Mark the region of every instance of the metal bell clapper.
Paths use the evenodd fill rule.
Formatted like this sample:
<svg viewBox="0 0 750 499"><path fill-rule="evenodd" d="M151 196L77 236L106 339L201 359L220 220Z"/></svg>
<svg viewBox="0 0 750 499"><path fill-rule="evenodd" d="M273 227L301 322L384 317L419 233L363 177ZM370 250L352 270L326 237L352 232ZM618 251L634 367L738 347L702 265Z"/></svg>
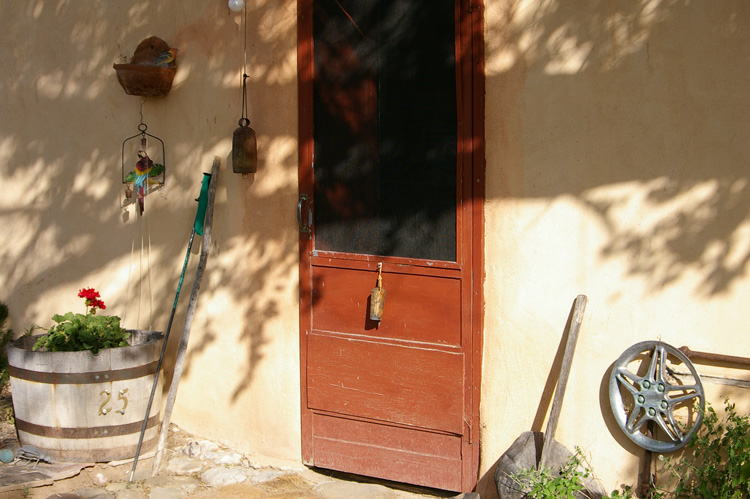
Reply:
<svg viewBox="0 0 750 499"><path fill-rule="evenodd" d="M370 320L375 321L381 321L382 319L384 307L386 291L382 288L382 261L378 265L378 275L377 286L371 290L370 303Z"/></svg>

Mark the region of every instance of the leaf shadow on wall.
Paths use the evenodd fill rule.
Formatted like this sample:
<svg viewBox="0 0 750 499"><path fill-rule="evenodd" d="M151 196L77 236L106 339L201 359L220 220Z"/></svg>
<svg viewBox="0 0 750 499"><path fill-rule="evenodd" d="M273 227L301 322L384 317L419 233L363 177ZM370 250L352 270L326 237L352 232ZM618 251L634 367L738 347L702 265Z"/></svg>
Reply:
<svg viewBox="0 0 750 499"><path fill-rule="evenodd" d="M744 279L750 258L750 197L747 164L750 157L747 114L750 99L743 89L750 76L750 66L736 62L750 57L750 33L741 27L750 22L750 10L738 2L721 9L680 1L587 2L577 1L511 2L504 6L487 5L496 21L486 27L487 76L486 116L495 121L486 140L488 177L486 200L515 201L540 215L523 228L532 231L535 223L561 204L568 204L581 213L562 228L568 238L580 238L584 254L599 258L599 265L620 264L624 278L642 283L645 295L656 295L669 286L686 286L702 302L730 295ZM481 478L477 489L483 497L495 498L494 466ZM578 268L566 267L570 274L587 273L589 262L577 255ZM551 263L540 259L537 265L549 265L551 274L559 269L554 250ZM637 477L636 466L622 472ZM485 387L482 395L494 394Z"/></svg>

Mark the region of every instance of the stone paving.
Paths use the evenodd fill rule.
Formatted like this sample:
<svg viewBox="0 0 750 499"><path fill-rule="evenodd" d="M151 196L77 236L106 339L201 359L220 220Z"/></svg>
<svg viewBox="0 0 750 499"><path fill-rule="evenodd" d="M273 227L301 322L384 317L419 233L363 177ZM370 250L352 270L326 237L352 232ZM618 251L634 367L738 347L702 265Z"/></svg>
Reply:
<svg viewBox="0 0 750 499"><path fill-rule="evenodd" d="M77 476L57 481L53 485L21 489L0 494L0 499L174 499L190 498L201 499L225 498L248 499L429 499L450 498L479 499L478 493L454 495L432 490L385 483L368 483L361 479L310 469L301 465L289 467L260 466L252 463L242 454L205 440L191 440L188 435L183 435L165 449L160 474L151 478L152 458L141 458L132 483L128 481L133 462L98 464L92 468L86 468Z"/></svg>

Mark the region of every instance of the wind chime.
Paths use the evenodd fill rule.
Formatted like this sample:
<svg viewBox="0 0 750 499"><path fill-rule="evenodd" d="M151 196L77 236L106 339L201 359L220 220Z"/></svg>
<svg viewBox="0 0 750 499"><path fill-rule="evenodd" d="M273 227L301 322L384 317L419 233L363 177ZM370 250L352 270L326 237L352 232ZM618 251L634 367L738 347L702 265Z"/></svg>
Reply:
<svg viewBox="0 0 750 499"><path fill-rule="evenodd" d="M151 36L141 41L136 48L129 62L113 65L118 81L127 95L141 96L139 132L124 140L121 149L121 179L125 187L125 199L122 207L127 209L134 204L140 231L140 247L137 309L127 306L121 315L124 324L126 312L136 310L135 328L140 327L141 305L144 289L144 271L147 276L150 306L148 324L150 330L153 307L153 298L150 267L151 255L151 242L149 222L146 206L149 194L161 188L165 184L166 172L165 147L164 141L148 132L148 128L143 118L143 109L147 97L164 97L169 93L177 68L176 58L178 49L170 46L159 37ZM133 236L127 284L128 288L128 303L130 303L131 275L134 267L135 247L137 236Z"/></svg>
<svg viewBox="0 0 750 499"><path fill-rule="evenodd" d="M231 10L235 12L243 11L244 46L243 55L244 55L241 79L242 97L242 115L238 123L239 127L234 131L233 136L232 162L233 172L245 175L257 172L257 144L255 131L249 126L250 122L247 116L247 90L246 81L248 77L247 72L247 9L243 0L229 0L228 5Z"/></svg>
<svg viewBox="0 0 750 499"><path fill-rule="evenodd" d="M121 171L122 181L125 186L125 206L135 203L135 210L138 216L141 240L139 255L138 304L136 311L135 323L140 324L144 269L148 279L149 310L148 327L150 330L153 307L153 299L150 268L151 254L151 247L150 226L146 214L146 199L150 193L164 186L166 176L165 145L163 140L158 137L147 132L148 128L143 119L143 105L146 99L144 96L141 103L140 120L138 127L138 133L124 140L121 149ZM134 265L135 247L135 237L131 246L131 253L128 277L128 289L130 289L131 274Z"/></svg>
<svg viewBox="0 0 750 499"><path fill-rule="evenodd" d="M138 126L138 133L124 140L122 144L122 182L126 185L125 196L127 205L135 194L137 204L137 213L142 217L145 210L145 201L148 193L163 186L165 182L166 173L165 162L165 149L164 142L159 138L147 132L148 127L143 121L143 116L141 111L141 121ZM156 143L149 147L149 139Z"/></svg>

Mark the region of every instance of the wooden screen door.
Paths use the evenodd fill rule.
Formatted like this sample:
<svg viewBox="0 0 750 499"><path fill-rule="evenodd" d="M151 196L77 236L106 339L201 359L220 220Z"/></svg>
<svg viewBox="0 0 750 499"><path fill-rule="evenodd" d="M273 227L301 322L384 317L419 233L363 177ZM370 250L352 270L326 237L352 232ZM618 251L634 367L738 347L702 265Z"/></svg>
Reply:
<svg viewBox="0 0 750 499"><path fill-rule="evenodd" d="M483 155L482 150L483 69L481 58L481 10L476 0L298 0L300 141L299 201L300 245L300 311L303 462L309 465L447 490L470 491L476 484L478 464L478 401L481 359ZM382 265L382 286L386 293L382 320L371 320L369 296L378 281L378 264Z"/></svg>

